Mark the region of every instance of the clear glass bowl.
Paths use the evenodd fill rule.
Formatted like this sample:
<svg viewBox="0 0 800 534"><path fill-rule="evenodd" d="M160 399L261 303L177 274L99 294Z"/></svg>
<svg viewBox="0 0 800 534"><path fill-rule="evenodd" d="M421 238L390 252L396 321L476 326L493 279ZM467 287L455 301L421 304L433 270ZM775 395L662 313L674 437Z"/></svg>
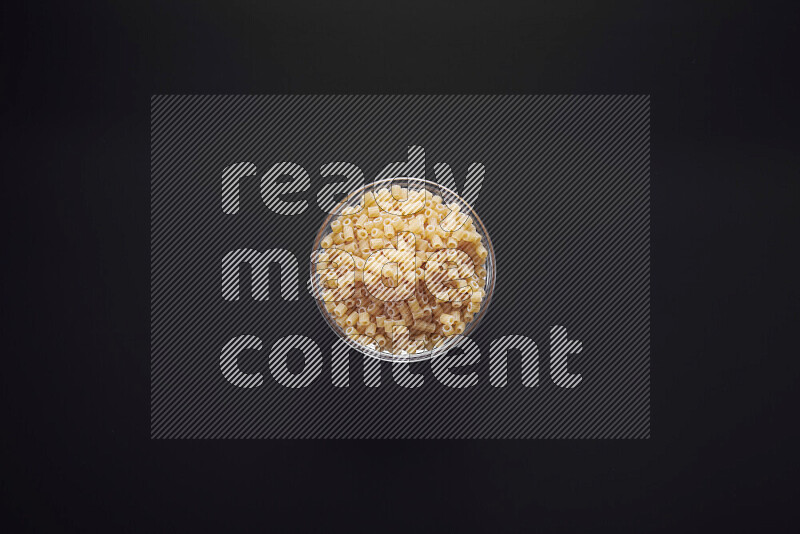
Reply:
<svg viewBox="0 0 800 534"><path fill-rule="evenodd" d="M496 276L496 259L491 239L482 221L471 205L451 190L430 181L416 178L392 178L369 183L354 191L338 204L333 213L328 215L320 227L313 244L312 254L322 250L321 241L329 233L332 220L339 215L344 208L360 204L364 194L369 191L377 191L382 188L390 188L395 185L415 190L426 189L435 195L441 195L443 203L454 203L460 206L460 212L472 217L475 229L481 236L481 242L488 252L484 266L486 270L485 296L472 321L468 323L462 334L447 337L443 344L430 350L419 350L414 353L395 354L376 345L363 345L349 338L335 321L330 313L325 309L323 301L315 298L319 311L331 329L350 346L368 356L387 361L398 362L410 362L428 360L458 346L463 339L476 331L488 309L493 295ZM310 275L314 285L320 281L313 258L310 262Z"/></svg>

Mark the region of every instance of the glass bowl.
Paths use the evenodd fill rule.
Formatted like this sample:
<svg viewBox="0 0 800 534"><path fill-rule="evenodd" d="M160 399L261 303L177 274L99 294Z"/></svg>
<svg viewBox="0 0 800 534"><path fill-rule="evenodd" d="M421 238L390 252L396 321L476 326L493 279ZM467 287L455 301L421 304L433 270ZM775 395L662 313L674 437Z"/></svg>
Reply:
<svg viewBox="0 0 800 534"><path fill-rule="evenodd" d="M458 346L462 340L475 332L488 310L493 294L496 276L496 260L491 238L479 216L471 206L455 192L431 181L417 178L390 178L369 183L352 192L334 208L333 212L326 217L317 234L313 244L310 265L312 292L321 315L332 330L351 347L368 356L387 361L398 362L413 362L431 359ZM461 334L448 336L440 346L428 350L420 349L413 353L404 352L396 354L382 348L376 344L366 345L359 343L347 336L324 305L324 301L316 297L317 293L313 288L319 287L319 274L316 267L315 255L323 250L321 244L324 237L331 232L330 224L345 208L360 205L363 197L369 191L377 192L381 188L390 189L394 184L415 191L425 189L433 195L440 195L444 204L456 203L462 213L472 217L474 229L481 237L481 243L488 252L484 266L486 270L485 295L478 310Z"/></svg>

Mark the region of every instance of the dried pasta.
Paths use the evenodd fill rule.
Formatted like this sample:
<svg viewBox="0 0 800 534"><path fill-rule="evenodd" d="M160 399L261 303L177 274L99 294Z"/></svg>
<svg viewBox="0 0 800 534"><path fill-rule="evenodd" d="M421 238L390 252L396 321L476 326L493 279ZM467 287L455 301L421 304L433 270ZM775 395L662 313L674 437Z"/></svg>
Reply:
<svg viewBox="0 0 800 534"><path fill-rule="evenodd" d="M426 190L392 185L391 189L385 188L365 194L361 205L344 208L339 216L332 219L329 232L322 237L315 283L325 310L344 335L358 343L396 354L411 354L440 347L449 336L461 334L475 317L485 297L488 251L470 216L460 212L460 206L454 203L446 204L441 197Z"/></svg>

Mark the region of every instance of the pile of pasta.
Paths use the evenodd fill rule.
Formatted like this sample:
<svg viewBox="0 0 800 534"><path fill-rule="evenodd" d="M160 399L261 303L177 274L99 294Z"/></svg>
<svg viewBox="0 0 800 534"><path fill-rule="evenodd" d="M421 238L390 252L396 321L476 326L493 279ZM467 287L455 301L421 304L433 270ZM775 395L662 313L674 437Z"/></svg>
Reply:
<svg viewBox="0 0 800 534"><path fill-rule="evenodd" d="M457 203L446 204L441 197L423 188L419 190L395 185L364 194L361 205L346 207L330 223L330 231L321 241L321 248L316 259L318 298L323 301L325 309L344 335L360 344L395 354L412 354L440 347L448 337L463 333L478 311L485 296L487 251L470 215L462 214Z"/></svg>

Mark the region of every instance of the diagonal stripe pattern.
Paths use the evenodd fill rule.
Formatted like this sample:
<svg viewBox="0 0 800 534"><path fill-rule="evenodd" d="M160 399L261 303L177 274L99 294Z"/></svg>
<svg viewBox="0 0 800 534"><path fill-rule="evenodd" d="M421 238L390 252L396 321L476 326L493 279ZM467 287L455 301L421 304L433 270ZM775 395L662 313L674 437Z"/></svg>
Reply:
<svg viewBox="0 0 800 534"><path fill-rule="evenodd" d="M151 98L151 438L531 438L634 439L650 437L650 100L648 96L361 96L174 96ZM306 268L313 240L327 210L357 184L374 181L390 165L407 160L410 146L424 176L468 197L491 234L497 258L497 282L491 309L475 334L450 353L430 362L396 364L363 358L340 341L324 323L307 288ZM480 170L479 187L464 191L466 174Z"/></svg>

